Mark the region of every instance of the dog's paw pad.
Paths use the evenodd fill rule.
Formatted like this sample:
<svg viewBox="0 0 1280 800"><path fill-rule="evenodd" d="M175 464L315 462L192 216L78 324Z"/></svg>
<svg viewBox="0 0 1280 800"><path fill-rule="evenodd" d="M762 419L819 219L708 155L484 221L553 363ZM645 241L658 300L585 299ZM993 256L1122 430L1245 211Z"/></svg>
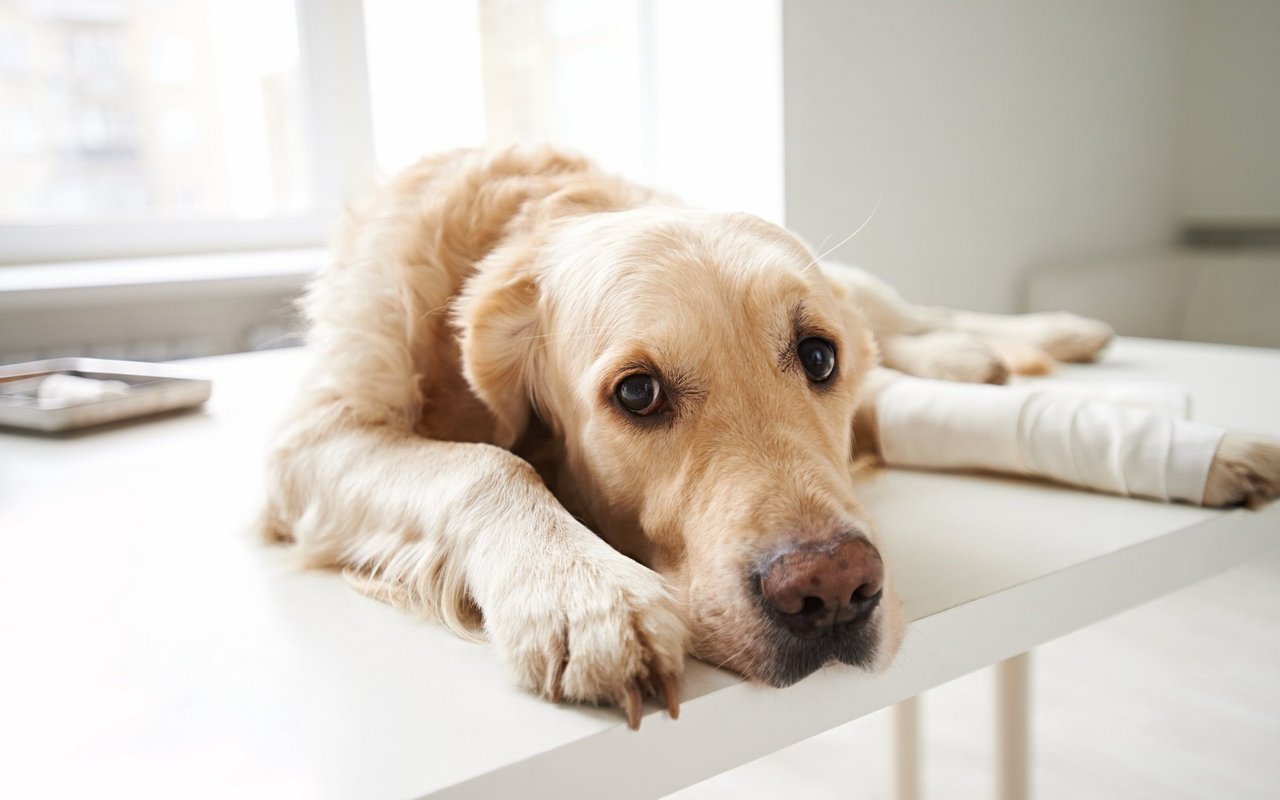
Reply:
<svg viewBox="0 0 1280 800"><path fill-rule="evenodd" d="M1093 360L1115 338L1114 328L1101 321L1065 312L1028 315L1026 319L1034 324L1037 330L1033 340L1034 344L1057 360L1064 362L1085 362Z"/></svg>

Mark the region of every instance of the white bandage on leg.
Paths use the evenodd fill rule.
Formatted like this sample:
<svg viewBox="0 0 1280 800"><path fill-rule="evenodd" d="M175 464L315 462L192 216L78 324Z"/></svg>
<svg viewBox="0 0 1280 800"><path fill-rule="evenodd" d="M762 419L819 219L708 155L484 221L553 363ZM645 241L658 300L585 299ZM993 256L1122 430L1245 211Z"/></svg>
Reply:
<svg viewBox="0 0 1280 800"><path fill-rule="evenodd" d="M1058 380L1053 378L1025 378L1013 375L1011 386L1051 393L1057 397L1065 397L1129 406L1141 407L1159 411L1178 418L1187 418L1191 409L1190 394L1185 387L1170 383L1150 381L1137 381L1075 382Z"/></svg>
<svg viewBox="0 0 1280 800"><path fill-rule="evenodd" d="M1193 422L1154 409L1093 400L1074 392L1055 393L1051 388L1005 387L955 383L900 376L884 387L875 401L881 453L888 465L925 468L978 469L1037 476L1107 492L1201 503L1208 471L1225 429Z"/></svg>

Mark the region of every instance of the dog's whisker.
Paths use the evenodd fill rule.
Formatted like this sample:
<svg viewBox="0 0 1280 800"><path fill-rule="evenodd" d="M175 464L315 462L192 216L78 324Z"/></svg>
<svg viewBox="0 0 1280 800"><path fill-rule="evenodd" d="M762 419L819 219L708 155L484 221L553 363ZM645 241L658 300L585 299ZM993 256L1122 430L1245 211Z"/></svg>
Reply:
<svg viewBox="0 0 1280 800"><path fill-rule="evenodd" d="M723 668L734 669L730 665L746 652L754 644L750 642L743 642L737 650L720 659L716 659L711 663L718 668ZM698 643L699 646L709 642L710 634L700 639Z"/></svg>
<svg viewBox="0 0 1280 800"><path fill-rule="evenodd" d="M826 246L827 242L831 239L834 234L827 234L822 241L815 250L820 252L823 251Z"/></svg>
<svg viewBox="0 0 1280 800"><path fill-rule="evenodd" d="M913 636L917 637L930 646L934 654L941 653L935 642L923 631L917 629L913 631Z"/></svg>
<svg viewBox="0 0 1280 800"><path fill-rule="evenodd" d="M609 326L602 325L583 328L577 328L566 331L561 331L539 334L529 334L522 337L522 340L554 338L560 336L578 335L581 334L598 332L602 330L606 330Z"/></svg>
<svg viewBox="0 0 1280 800"><path fill-rule="evenodd" d="M451 306L448 302L427 310L420 315L419 322L425 320L440 311L446 310Z"/></svg>
<svg viewBox="0 0 1280 800"><path fill-rule="evenodd" d="M872 221L880 206L881 198L877 198L873 208L866 218L853 232L829 249L823 251L816 255L808 266L812 266L819 263L823 257L824 258L837 250L861 232Z"/></svg>
<svg viewBox="0 0 1280 800"><path fill-rule="evenodd" d="M609 326L600 326L600 327L589 329L583 329L543 334L531 334L520 338L523 341L538 340L539 344L548 344L554 341L558 341L594 335L603 330L607 330Z"/></svg>
<svg viewBox="0 0 1280 800"><path fill-rule="evenodd" d="M915 670L918 676L925 676L925 670L916 659L909 654L907 654L907 661Z"/></svg>

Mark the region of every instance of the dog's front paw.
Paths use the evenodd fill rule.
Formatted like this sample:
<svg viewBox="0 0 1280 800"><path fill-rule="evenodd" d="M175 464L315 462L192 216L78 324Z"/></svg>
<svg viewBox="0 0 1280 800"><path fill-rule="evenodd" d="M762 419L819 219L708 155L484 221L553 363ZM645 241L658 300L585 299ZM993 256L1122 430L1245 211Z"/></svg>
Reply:
<svg viewBox="0 0 1280 800"><path fill-rule="evenodd" d="M1255 508L1280 495L1280 441L1243 434L1229 434L1222 439L1209 470L1204 496L1203 505L1211 507L1223 507L1239 505Z"/></svg>
<svg viewBox="0 0 1280 800"><path fill-rule="evenodd" d="M513 585L503 602L485 610L485 627L523 685L557 702L562 699L590 703L615 703L625 710L631 728L639 727L642 699L661 695L672 718L678 715L679 689L688 637L687 628L660 575L610 550L608 560L588 560L567 564L548 580L534 580Z"/></svg>

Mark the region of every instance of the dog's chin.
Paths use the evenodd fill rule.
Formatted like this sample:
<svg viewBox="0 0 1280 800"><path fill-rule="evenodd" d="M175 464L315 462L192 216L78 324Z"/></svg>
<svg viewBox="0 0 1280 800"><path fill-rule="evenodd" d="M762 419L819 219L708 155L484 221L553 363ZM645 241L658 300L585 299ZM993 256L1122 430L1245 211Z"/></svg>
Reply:
<svg viewBox="0 0 1280 800"><path fill-rule="evenodd" d="M751 680L779 688L790 686L826 665L841 663L869 670L875 669L881 642L879 616L870 623L857 628L837 629L815 638L801 638L782 628L770 625L767 633L758 639L755 646L738 651L738 658L721 662L721 666L731 669Z"/></svg>

